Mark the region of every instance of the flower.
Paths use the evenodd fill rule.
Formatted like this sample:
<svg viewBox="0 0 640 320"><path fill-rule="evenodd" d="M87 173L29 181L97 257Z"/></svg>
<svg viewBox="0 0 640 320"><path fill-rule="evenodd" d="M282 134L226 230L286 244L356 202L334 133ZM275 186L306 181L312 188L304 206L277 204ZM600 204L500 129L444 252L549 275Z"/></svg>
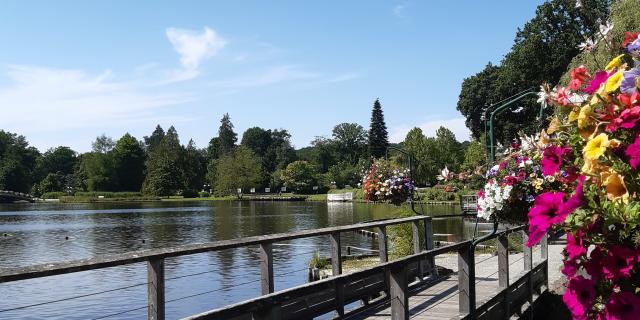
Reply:
<svg viewBox="0 0 640 320"><path fill-rule="evenodd" d="M576 68L574 68L571 72L571 80L569 86L571 90L575 91L579 88L588 80L590 76L587 71L587 68L583 65L580 66Z"/></svg>
<svg viewBox="0 0 640 320"><path fill-rule="evenodd" d="M543 174L546 176L553 175L559 172L560 168L563 164L564 160L563 160L571 151L570 147L565 147L550 145L544 149L542 161L541 160Z"/></svg>
<svg viewBox="0 0 640 320"><path fill-rule="evenodd" d="M608 147L610 143L608 136L604 133L600 133L599 135L587 142L586 146L584 148L584 153L585 159L590 160L595 160L604 154Z"/></svg>
<svg viewBox="0 0 640 320"><path fill-rule="evenodd" d="M584 248L583 237L584 234L581 229L575 232L575 236L570 232L567 233L567 241L566 250L568 259L573 260L578 259L585 255L586 255L587 251L585 247Z"/></svg>
<svg viewBox="0 0 640 320"><path fill-rule="evenodd" d="M584 52L588 53L592 52L595 48L597 44L597 42L592 39L588 38L578 46L579 49Z"/></svg>
<svg viewBox="0 0 640 320"><path fill-rule="evenodd" d="M558 86L556 90L556 100L559 104L563 106L567 106L571 104L571 93L565 88L561 86Z"/></svg>
<svg viewBox="0 0 640 320"><path fill-rule="evenodd" d="M610 320L631 320L640 319L640 297L629 291L621 291L612 294L611 297L606 305L605 319Z"/></svg>
<svg viewBox="0 0 640 320"><path fill-rule="evenodd" d="M607 198L613 201L618 199L622 199L626 202L629 195L626 186L624 182L624 177L618 173L612 170L601 173L601 178L607 194Z"/></svg>
<svg viewBox="0 0 640 320"><path fill-rule="evenodd" d="M629 70L624 72L623 73L623 79L620 87L621 91L628 94L632 93L636 91L637 83L637 78L640 77L640 68L633 68Z"/></svg>
<svg viewBox="0 0 640 320"><path fill-rule="evenodd" d="M553 223L554 224L564 221L565 217L558 215L560 209L564 201L565 194L561 192L546 192L535 198L534 205L528 213L529 223L529 237L526 246L531 247L539 242Z"/></svg>
<svg viewBox="0 0 640 320"><path fill-rule="evenodd" d="M618 67L622 64L623 60L622 59L624 56L624 54L622 54L614 58L606 65L605 70L606 71L610 71Z"/></svg>
<svg viewBox="0 0 640 320"><path fill-rule="evenodd" d="M636 41L637 40L639 35L640 35L640 32L627 32L629 31L625 32L624 39L622 43L621 47L625 48L626 47L631 43Z"/></svg>
<svg viewBox="0 0 640 320"><path fill-rule="evenodd" d="M633 143L626 148L625 153L629 158L630 158L629 163L633 169L637 169L640 164L640 135L638 135Z"/></svg>
<svg viewBox="0 0 640 320"><path fill-rule="evenodd" d="M605 83L605 91L608 93L614 92L616 90L620 87L624 78L623 75L623 70L619 70L609 77Z"/></svg>
<svg viewBox="0 0 640 320"><path fill-rule="evenodd" d="M590 125L592 121L591 120L592 110L591 106L587 104L582 107L579 112L577 118L578 128L582 129L586 128Z"/></svg>
<svg viewBox="0 0 640 320"><path fill-rule="evenodd" d="M570 311L574 319L587 319L587 315L593 304L596 298L596 290L594 282L581 276L578 276L569 280L565 294L563 296L563 300Z"/></svg>
<svg viewBox="0 0 640 320"><path fill-rule="evenodd" d="M623 110L618 117L614 119L607 127L607 131L613 132L620 128L629 129L633 129L636 125L640 118L640 106L636 106L628 109Z"/></svg>
<svg viewBox="0 0 640 320"><path fill-rule="evenodd" d="M540 86L540 90L538 93L538 97L537 102L541 104L545 108L550 105L553 101L553 97L551 94L551 90L548 83L546 83Z"/></svg>
<svg viewBox="0 0 640 320"><path fill-rule="evenodd" d="M631 277L631 272L638 260L638 255L636 251L632 249L618 245L612 245L602 262L603 266L602 270L605 278L616 281L622 278L627 278Z"/></svg>
<svg viewBox="0 0 640 320"><path fill-rule="evenodd" d="M561 271L564 274L569 277L574 277L576 273L577 269L575 264L571 261L565 261L567 260L563 261L563 267Z"/></svg>
<svg viewBox="0 0 640 320"><path fill-rule="evenodd" d="M581 91L583 91L589 94L593 94L608 78L611 74L608 73L604 71L598 71L594 76L592 80L586 88Z"/></svg>
<svg viewBox="0 0 640 320"><path fill-rule="evenodd" d="M593 280L596 281L601 278L603 273L602 268L602 260L604 259L604 255L600 247L596 246L591 252L588 259L583 264L584 268Z"/></svg>

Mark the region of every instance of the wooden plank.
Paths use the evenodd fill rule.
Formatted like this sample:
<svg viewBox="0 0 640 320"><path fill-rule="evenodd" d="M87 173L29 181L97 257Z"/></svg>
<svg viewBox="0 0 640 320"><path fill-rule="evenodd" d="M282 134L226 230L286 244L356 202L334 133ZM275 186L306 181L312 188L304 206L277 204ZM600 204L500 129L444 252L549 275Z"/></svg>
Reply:
<svg viewBox="0 0 640 320"><path fill-rule="evenodd" d="M475 275L474 250L472 250L471 246L458 248L458 276L459 298L459 312L463 314L469 313L473 310L475 310Z"/></svg>
<svg viewBox="0 0 640 320"><path fill-rule="evenodd" d="M497 238L497 246L498 264L498 268L499 288L505 288L509 286L509 263L508 240L508 236L504 235Z"/></svg>
<svg viewBox="0 0 640 320"><path fill-rule="evenodd" d="M418 254L422 251L422 247L420 239L420 225L419 221L413 221L412 224L413 249L414 254ZM423 276L423 267L421 261L419 261L418 264L417 276L415 277L419 280L422 280Z"/></svg>
<svg viewBox="0 0 640 320"><path fill-rule="evenodd" d="M378 226L377 229L378 236L379 252L380 262L388 262L388 243L386 227L384 226Z"/></svg>
<svg viewBox="0 0 640 320"><path fill-rule="evenodd" d="M430 250L434 248L434 240L433 223L431 219L425 219L424 222L425 226L424 230L425 246L426 250ZM437 268L435 264L434 256L426 259L424 270L432 276L438 276Z"/></svg>
<svg viewBox="0 0 640 320"><path fill-rule="evenodd" d="M0 283L36 278L40 277L85 271L149 261L155 259L167 259L165 258L222 250L251 246L266 242L272 243L286 241L295 239L326 235L336 232L344 232L376 227L400 224L425 219L424 215L403 218L383 220L333 227L297 231L295 232L256 236L205 243L183 245L174 247L134 251L115 255L101 255L96 257L71 261L48 263L32 266L13 268L0 268Z"/></svg>
<svg viewBox="0 0 640 320"><path fill-rule="evenodd" d="M274 292L274 281L273 264L273 260L272 243L261 243L259 252L260 262L261 284L261 291L262 295L266 295Z"/></svg>
<svg viewBox="0 0 640 320"><path fill-rule="evenodd" d="M165 320L165 280L164 259L155 259L147 263L148 286L147 284L148 291L148 320Z"/></svg>
<svg viewBox="0 0 640 320"><path fill-rule="evenodd" d="M528 240L528 234L524 231L522 231L523 241L523 251L524 269L527 270L531 270L533 265L533 263L532 248L527 246L526 244Z"/></svg>
<svg viewBox="0 0 640 320"><path fill-rule="evenodd" d="M336 232L329 235L330 241L331 253L331 257L332 271L334 276L342 274L342 267L341 240L340 233Z"/></svg>
<svg viewBox="0 0 640 320"><path fill-rule="evenodd" d="M409 309L407 277L407 270L406 265L399 268L392 269L389 273L391 315L391 319L396 320L409 320Z"/></svg>

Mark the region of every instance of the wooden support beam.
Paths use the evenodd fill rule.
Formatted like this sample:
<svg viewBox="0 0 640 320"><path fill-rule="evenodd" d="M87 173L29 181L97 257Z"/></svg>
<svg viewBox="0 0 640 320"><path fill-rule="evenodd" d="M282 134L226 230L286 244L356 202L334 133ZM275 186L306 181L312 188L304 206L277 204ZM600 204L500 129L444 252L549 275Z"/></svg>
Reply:
<svg viewBox="0 0 640 320"><path fill-rule="evenodd" d="M409 320L409 298L407 278L407 270L406 265L399 268L392 268L389 273L390 293L391 319L396 320Z"/></svg>
<svg viewBox="0 0 640 320"><path fill-rule="evenodd" d="M379 252L380 262L388 262L388 244L386 226L380 226L378 227L377 228L378 238L379 248Z"/></svg>
<svg viewBox="0 0 640 320"><path fill-rule="evenodd" d="M429 219L424 219L425 229L424 227L425 236L424 234L425 242L425 250L432 250L434 247L434 236L432 218L427 218ZM435 257L431 257L426 259L425 271L431 274L431 276L438 276L437 266L435 264Z"/></svg>
<svg viewBox="0 0 640 320"><path fill-rule="evenodd" d="M462 314L468 314L475 311L476 288L475 287L475 273L474 250L469 246L464 246L458 249L458 277L459 299L459 312Z"/></svg>
<svg viewBox="0 0 640 320"><path fill-rule="evenodd" d="M274 283L273 264L273 260L272 243L260 243L260 254L259 252L260 260L261 286L261 291L262 295L266 295L274 292Z"/></svg>
<svg viewBox="0 0 640 320"><path fill-rule="evenodd" d="M420 239L420 226L419 221L413 221L412 224L413 247L413 249L414 254L417 254L421 252L422 248L421 242ZM422 281L423 277L423 270L424 262L421 260L418 261L417 269L417 273L416 278L420 281Z"/></svg>
<svg viewBox="0 0 640 320"><path fill-rule="evenodd" d="M532 248L527 246L526 244L528 240L528 235L526 231L522 231L523 239L523 253L524 267L524 271L528 271L531 270L533 265Z"/></svg>
<svg viewBox="0 0 640 320"><path fill-rule="evenodd" d="M499 288L507 288L509 285L509 263L508 240L508 235L502 235L497 238L498 269Z"/></svg>
<svg viewBox="0 0 640 320"><path fill-rule="evenodd" d="M155 259L147 262L148 286L148 320L165 320L165 282L164 259Z"/></svg>
<svg viewBox="0 0 640 320"><path fill-rule="evenodd" d="M336 232L329 235L330 240L331 254L331 260L333 276L342 274L342 263L341 258L342 260L341 249L341 240L340 233Z"/></svg>

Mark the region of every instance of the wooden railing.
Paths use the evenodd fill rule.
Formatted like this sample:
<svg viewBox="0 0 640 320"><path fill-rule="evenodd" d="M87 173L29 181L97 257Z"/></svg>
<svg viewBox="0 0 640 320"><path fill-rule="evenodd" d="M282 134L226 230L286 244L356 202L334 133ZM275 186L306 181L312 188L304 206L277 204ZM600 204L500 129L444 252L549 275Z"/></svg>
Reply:
<svg viewBox="0 0 640 320"><path fill-rule="evenodd" d="M165 282L164 259L172 257L251 246L258 246L260 250L260 265L262 296L192 316L187 319L306 319L336 311L341 317L345 315L345 305L360 300L368 301L369 297L385 293L391 306L392 319L409 319L408 300L412 287L425 281L425 274L434 274L436 256L450 252L458 252L458 266L459 318L472 319L497 319L514 314L546 288L547 276L547 246L545 237L542 246L543 261L534 267L531 248L524 248L524 273L513 283L509 284L509 262L507 235L513 232L522 232L523 226L498 232L486 240L497 238L499 289L493 297L475 306L475 272L469 272L475 265L475 255L469 240L438 248L433 248L432 218L427 216L415 216L406 218L386 220L288 233L259 236L166 248L138 251L123 254L103 256L81 260L11 269L0 269L0 284L9 282L104 268L143 262L147 262L148 278L148 319L165 319ZM272 249L273 243L316 236L329 236L333 277L275 292ZM380 264L357 272L342 275L342 256L341 233L374 228L378 234ZM388 261L387 226L410 223L412 228L414 254L394 261Z"/></svg>

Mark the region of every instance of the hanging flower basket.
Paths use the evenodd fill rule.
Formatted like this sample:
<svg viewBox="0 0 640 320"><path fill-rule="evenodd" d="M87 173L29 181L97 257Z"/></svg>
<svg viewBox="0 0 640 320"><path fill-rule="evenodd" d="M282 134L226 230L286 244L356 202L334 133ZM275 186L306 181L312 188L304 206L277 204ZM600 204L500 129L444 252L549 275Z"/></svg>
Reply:
<svg viewBox="0 0 640 320"><path fill-rule="evenodd" d="M386 202L398 205L405 202L412 197L415 187L409 176L409 170L392 165L388 160L379 159L374 161L369 169L364 175L362 182L364 197L365 201L382 202Z"/></svg>

